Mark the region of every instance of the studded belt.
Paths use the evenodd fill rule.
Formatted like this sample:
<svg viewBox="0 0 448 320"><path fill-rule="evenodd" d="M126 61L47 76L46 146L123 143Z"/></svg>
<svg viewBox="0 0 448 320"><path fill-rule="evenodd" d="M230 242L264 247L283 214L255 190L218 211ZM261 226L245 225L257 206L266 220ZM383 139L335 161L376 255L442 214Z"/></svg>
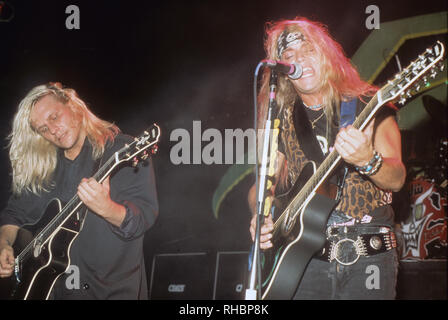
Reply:
<svg viewBox="0 0 448 320"><path fill-rule="evenodd" d="M357 262L360 256L370 256L388 251L397 247L395 235L391 228L387 226L329 226L326 231L327 239L322 251L317 253L315 257L329 262L336 261L343 265L351 265Z"/></svg>

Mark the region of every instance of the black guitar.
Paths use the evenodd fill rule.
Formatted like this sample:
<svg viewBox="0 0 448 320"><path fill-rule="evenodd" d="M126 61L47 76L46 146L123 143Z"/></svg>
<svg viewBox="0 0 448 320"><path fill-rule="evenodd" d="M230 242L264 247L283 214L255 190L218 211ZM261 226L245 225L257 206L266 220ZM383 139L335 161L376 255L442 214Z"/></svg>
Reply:
<svg viewBox="0 0 448 320"><path fill-rule="evenodd" d="M35 225L25 226L19 232L29 236L29 240L24 248L15 258L15 269L13 275L8 279L2 279L2 291L6 291L4 287L9 287L8 293L5 299L28 300L37 299L41 300L48 299L55 282L70 266L70 247L74 240L82 229L87 210L76 194L64 207L59 199L54 199L49 203L43 216ZM132 143L126 145L112 155L93 176L101 184L111 173L115 167L122 163L132 161L135 166L139 159L146 159L150 153L154 154L157 150L157 145L160 135L160 128L155 123L139 137L134 139Z"/></svg>
<svg viewBox="0 0 448 320"><path fill-rule="evenodd" d="M291 299L297 289L307 265L315 253L324 246L325 236L324 232L329 215L337 203L332 199L317 192L324 186L330 175L341 161L341 156L334 149L324 160L317 170L314 164L305 168L294 187L291 191L293 195L289 203L279 216L274 218L274 226L272 242L273 247L264 251L261 257L262 299ZM378 91L352 125L362 131L380 108L386 103L400 98L399 103L404 104L407 98L418 92L421 86L427 84L427 74L434 78L438 72L438 68L443 69L443 62L439 62L444 57L445 49L442 43L438 41L435 45L428 49L413 62Z"/></svg>

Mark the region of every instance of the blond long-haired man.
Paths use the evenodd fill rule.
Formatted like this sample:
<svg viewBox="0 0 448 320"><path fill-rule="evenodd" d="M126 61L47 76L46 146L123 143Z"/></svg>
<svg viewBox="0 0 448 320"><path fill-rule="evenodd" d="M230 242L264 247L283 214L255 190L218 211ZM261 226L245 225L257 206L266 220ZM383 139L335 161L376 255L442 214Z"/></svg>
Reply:
<svg viewBox="0 0 448 320"><path fill-rule="evenodd" d="M143 253L143 235L153 224L158 214L158 205L154 175L151 160L145 165L139 164L137 169L127 166L121 167L101 184L91 177L95 173L98 161L105 161L132 138L122 134L116 125L100 119L91 112L73 89L65 88L59 83L51 83L34 87L20 103L14 118L12 131L9 137L9 152L12 169L12 193L7 206L0 214L0 277L10 277L14 269L14 254L12 246L15 242L19 227L36 223L41 217L48 202L55 197L67 202L76 194L89 210L80 233L71 246L70 251L71 264L79 269L79 285L66 286L64 277L60 277L53 288L52 297L58 299L147 299L146 276Z"/></svg>

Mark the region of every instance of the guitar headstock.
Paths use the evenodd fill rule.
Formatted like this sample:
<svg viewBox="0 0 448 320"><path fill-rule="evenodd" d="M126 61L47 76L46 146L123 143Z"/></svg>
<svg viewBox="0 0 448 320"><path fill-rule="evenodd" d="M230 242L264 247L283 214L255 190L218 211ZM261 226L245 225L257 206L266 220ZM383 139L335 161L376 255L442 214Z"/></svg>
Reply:
<svg viewBox="0 0 448 320"><path fill-rule="evenodd" d="M406 100L416 94L424 86L429 85L429 78L435 78L438 72L444 70L444 65L442 60L445 54L445 46L438 40L432 47L428 48L412 62L391 80L377 93L381 95L382 101L391 101L399 98L399 104L405 104Z"/></svg>
<svg viewBox="0 0 448 320"><path fill-rule="evenodd" d="M127 144L117 153L117 157L119 158L117 162L128 161L132 160L134 167L138 162L140 158L144 160L148 158L150 154L155 154L158 148L157 144L159 141L161 132L160 131L160 127L156 124L154 124L149 127L138 137L134 138L134 140L131 144Z"/></svg>

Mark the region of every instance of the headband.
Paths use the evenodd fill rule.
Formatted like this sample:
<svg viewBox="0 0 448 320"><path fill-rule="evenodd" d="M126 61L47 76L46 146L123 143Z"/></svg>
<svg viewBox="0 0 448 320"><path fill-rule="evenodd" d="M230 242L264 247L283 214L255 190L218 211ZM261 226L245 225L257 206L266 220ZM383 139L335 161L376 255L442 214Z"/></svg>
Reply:
<svg viewBox="0 0 448 320"><path fill-rule="evenodd" d="M305 37L302 33L298 31L294 32L288 32L284 30L277 40L277 53L278 59L281 59L281 56L284 50L291 46L299 43L305 41Z"/></svg>

